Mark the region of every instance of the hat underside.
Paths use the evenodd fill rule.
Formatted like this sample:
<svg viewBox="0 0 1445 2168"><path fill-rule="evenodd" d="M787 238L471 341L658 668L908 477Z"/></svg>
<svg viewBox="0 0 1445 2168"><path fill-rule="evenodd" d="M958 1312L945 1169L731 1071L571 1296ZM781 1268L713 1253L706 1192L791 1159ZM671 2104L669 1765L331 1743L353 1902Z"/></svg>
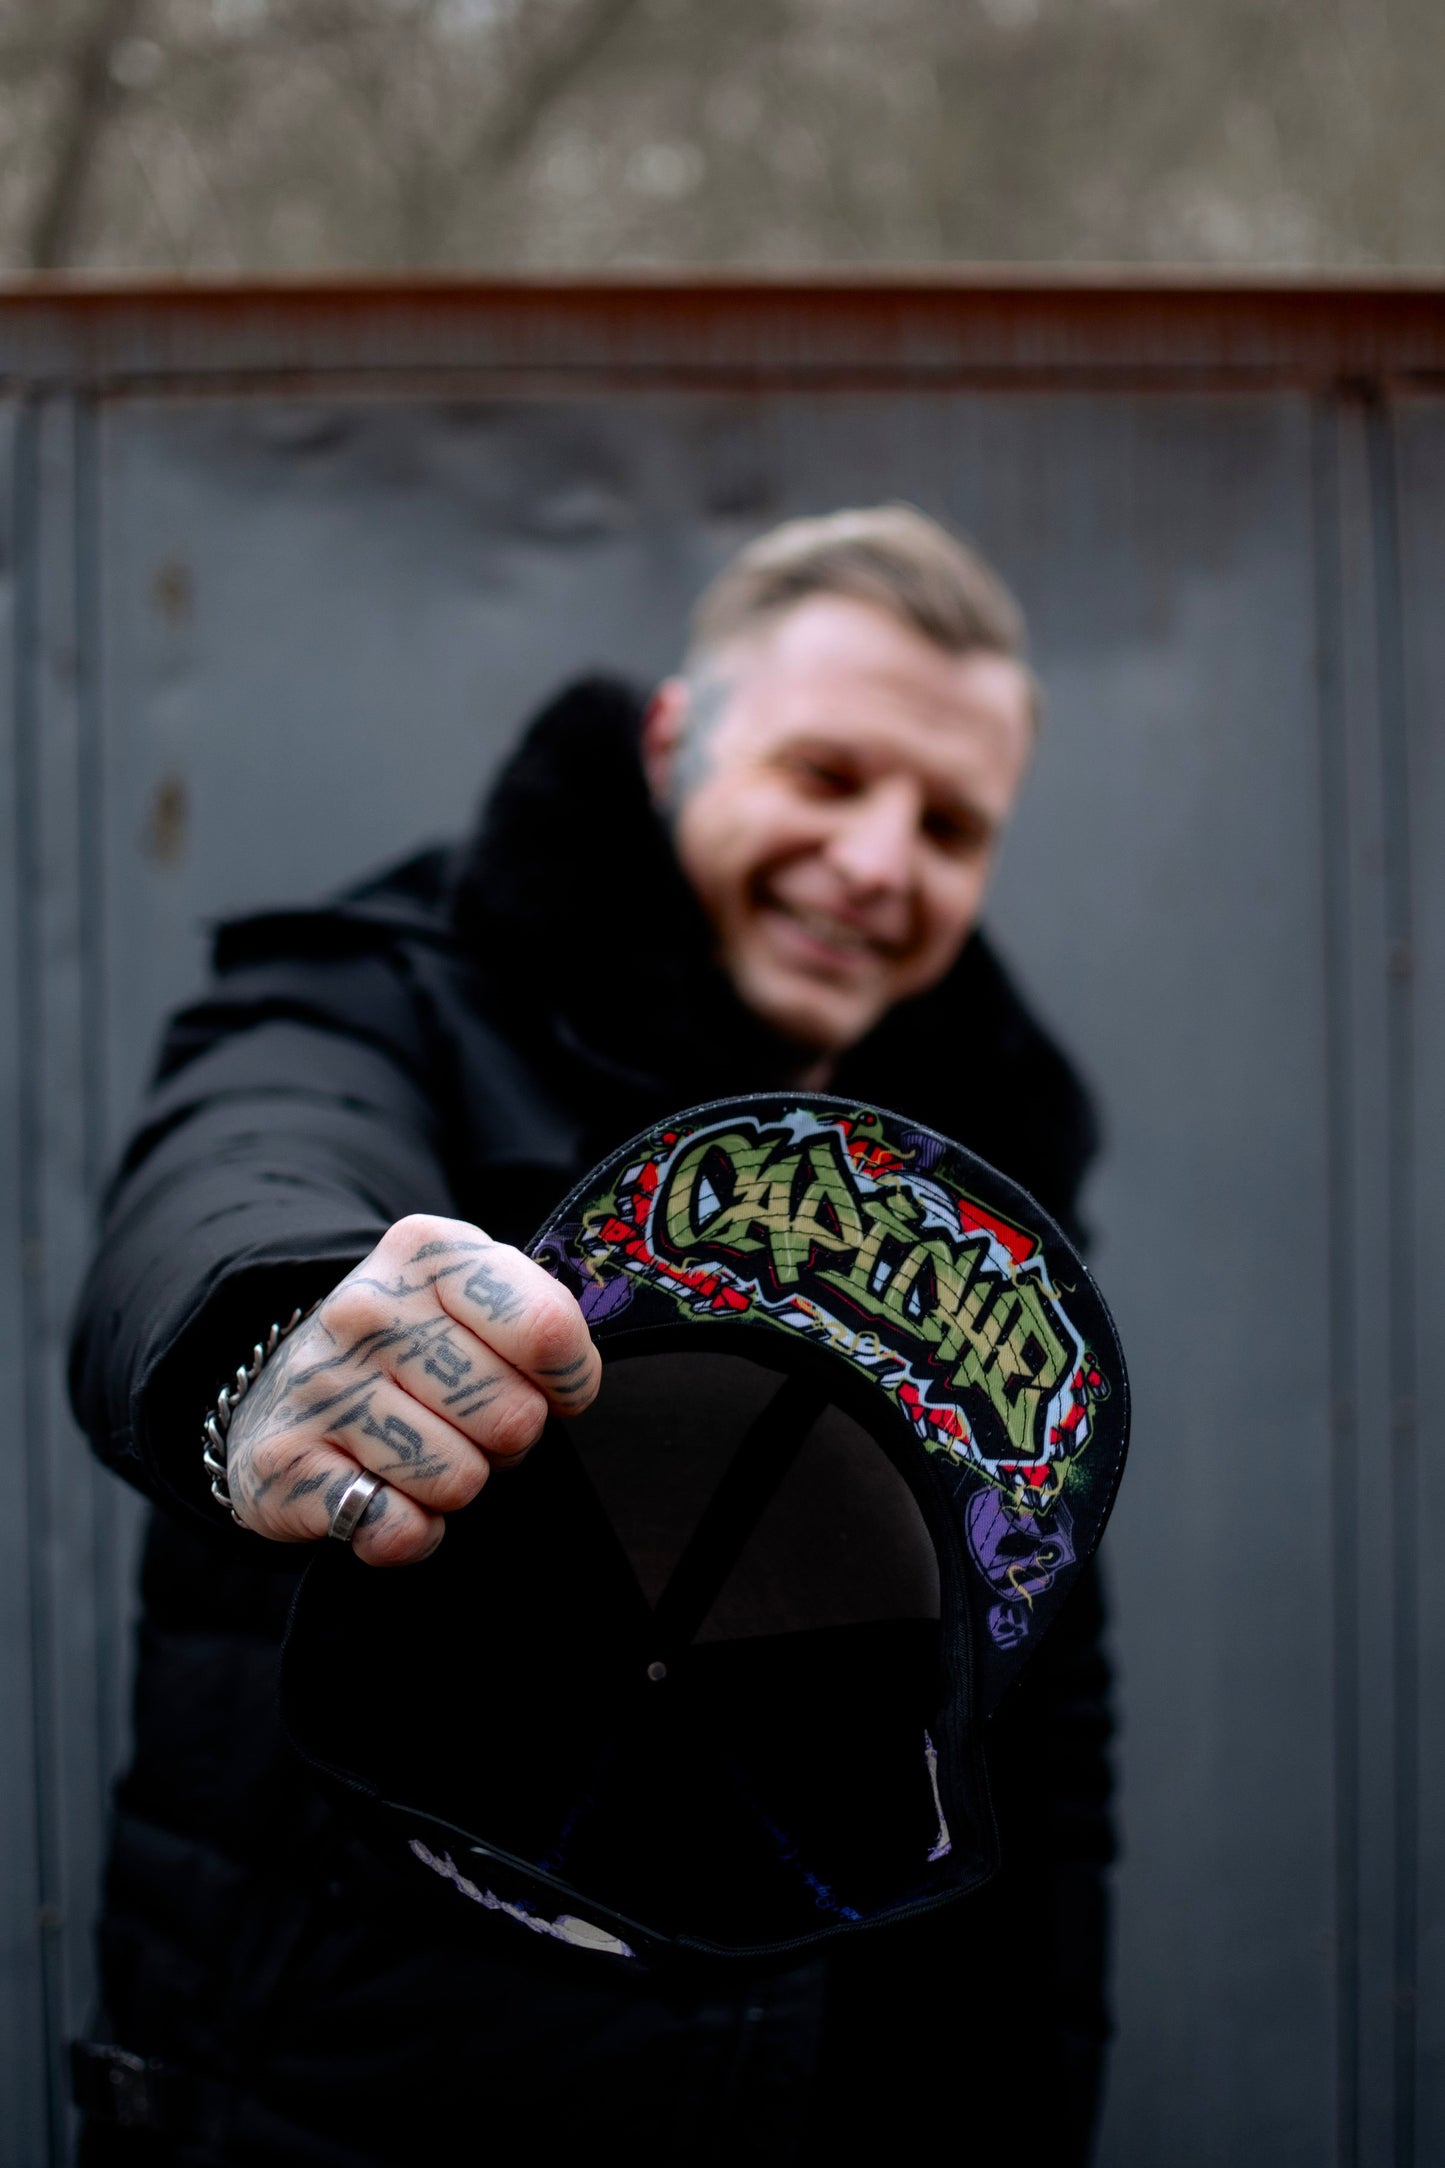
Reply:
<svg viewBox="0 0 1445 2168"><path fill-rule="evenodd" d="M776 1947L944 1895L977 1873L972 1808L940 1784L939 1715L954 1697L940 1615L940 1560L918 1500L882 1445L808 1381L736 1354L629 1353L613 1351L593 1410L549 1432L525 1466L488 1485L483 1509L453 1517L445 1574L336 1573L328 1642L346 1644L348 1603L362 1605L366 1671L332 1664L313 1680L313 1747L394 1804L425 1801L428 1815L576 1893L577 1900L663 1935L730 1949Z"/></svg>

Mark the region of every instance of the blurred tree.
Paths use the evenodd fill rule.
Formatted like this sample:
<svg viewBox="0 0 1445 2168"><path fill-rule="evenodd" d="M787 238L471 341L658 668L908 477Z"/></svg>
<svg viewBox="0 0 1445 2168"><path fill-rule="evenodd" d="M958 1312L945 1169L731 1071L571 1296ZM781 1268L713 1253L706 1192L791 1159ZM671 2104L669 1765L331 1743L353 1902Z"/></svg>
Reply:
<svg viewBox="0 0 1445 2168"><path fill-rule="evenodd" d="M1340 265L1438 264L1445 249L1445 165L1434 101L1445 53L1441 0L734 0L724 9L700 0L0 0L0 263L172 270L896 263L948 260L1172 261Z"/></svg>
<svg viewBox="0 0 1445 2168"><path fill-rule="evenodd" d="M52 268L67 263L75 244L87 183L118 86L114 63L138 14L139 0L96 0L88 12L56 40L56 69L64 81L54 121L50 169L36 197L26 256L34 268Z"/></svg>

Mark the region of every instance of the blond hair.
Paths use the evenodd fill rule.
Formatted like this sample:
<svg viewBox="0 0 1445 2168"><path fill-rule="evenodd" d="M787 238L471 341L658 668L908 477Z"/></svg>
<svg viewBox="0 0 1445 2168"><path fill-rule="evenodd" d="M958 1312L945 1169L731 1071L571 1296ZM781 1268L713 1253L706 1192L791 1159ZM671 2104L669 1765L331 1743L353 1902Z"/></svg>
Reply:
<svg viewBox="0 0 1445 2168"><path fill-rule="evenodd" d="M814 595L837 595L878 605L949 652L987 651L1025 662L1026 634L1022 610L1008 588L974 550L932 519L904 503L791 520L747 544L705 588L692 611L689 667Z"/></svg>

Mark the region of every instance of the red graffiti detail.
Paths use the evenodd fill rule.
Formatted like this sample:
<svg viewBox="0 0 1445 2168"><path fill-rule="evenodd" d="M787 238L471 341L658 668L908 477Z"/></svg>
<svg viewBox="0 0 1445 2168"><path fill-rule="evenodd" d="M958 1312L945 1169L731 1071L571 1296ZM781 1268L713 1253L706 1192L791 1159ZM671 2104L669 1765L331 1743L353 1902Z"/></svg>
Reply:
<svg viewBox="0 0 1445 2168"><path fill-rule="evenodd" d="M622 1249L626 1256L703 1298L714 1311L747 1311L751 1299L745 1294L721 1283L718 1273L702 1269L680 1267L657 1256L641 1233L630 1222L611 1216L603 1222L599 1231L603 1241Z"/></svg>
<svg viewBox="0 0 1445 2168"><path fill-rule="evenodd" d="M867 1137L853 1137L854 1122L850 1119L839 1119L835 1126L843 1136L849 1157L858 1168L874 1176L898 1170L906 1165L905 1157L885 1147L872 1142Z"/></svg>
<svg viewBox="0 0 1445 2168"><path fill-rule="evenodd" d="M1038 1244L1032 1235L989 1213L969 1201L961 1200L958 1205L958 1216L963 1232L987 1232L997 1239L1017 1264L1024 1264L1035 1252Z"/></svg>
<svg viewBox="0 0 1445 2168"><path fill-rule="evenodd" d="M962 1442L968 1442L968 1432L955 1410L947 1407L940 1407L924 1400L916 1387L903 1381L896 1389L899 1401L921 1433L930 1429L940 1435Z"/></svg>
<svg viewBox="0 0 1445 2168"><path fill-rule="evenodd" d="M1053 1471L1049 1461L1024 1464L1016 1461L1001 1461L996 1464L999 1472L1010 1475L1036 1490L1046 1488L1052 1477Z"/></svg>
<svg viewBox="0 0 1445 2168"><path fill-rule="evenodd" d="M1098 1372L1087 1372L1081 1366L1070 1381L1072 1404L1059 1423L1051 1428L1050 1445L1067 1445L1073 1441L1073 1435L1084 1421L1088 1412L1088 1385L1101 1382Z"/></svg>

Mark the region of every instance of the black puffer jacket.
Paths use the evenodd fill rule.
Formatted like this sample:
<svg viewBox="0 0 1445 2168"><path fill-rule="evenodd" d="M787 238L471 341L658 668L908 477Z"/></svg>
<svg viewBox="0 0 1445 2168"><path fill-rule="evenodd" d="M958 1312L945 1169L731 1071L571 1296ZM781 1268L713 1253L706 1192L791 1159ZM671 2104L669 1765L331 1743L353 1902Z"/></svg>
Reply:
<svg viewBox="0 0 1445 2168"><path fill-rule="evenodd" d="M135 1761L120 1787L101 1938L108 2037L156 2066L134 2078L135 2133L90 2126L88 2160L365 2163L549 2155L610 2136L657 2162L853 2157L885 2138L894 2150L946 2111L967 2146L1016 2152L1014 2087L1027 2080L1033 2133L1060 2160L1084 2158L1102 2058L1108 1722L1097 1578L1089 1574L991 1731L990 1755L1006 1865L996 1888L941 1917L818 1966L715 1999L600 1976L589 1959L454 1932L450 1912L420 1921L324 1804L282 1739L275 1710L275 1660L299 1557L232 1528L207 1494L198 1425L225 1374L267 1324L327 1289L404 1212L445 1212L523 1242L582 1171L616 1143L680 1104L781 1081L781 1055L709 961L706 928L648 803L635 749L641 704L627 688L599 680L573 687L539 718L493 795L473 846L428 853L333 904L234 922L219 933L214 982L167 1030L154 1089L108 1201L102 1245L83 1298L72 1365L75 1406L100 1456L158 1503L145 1558ZM1093 1136L1083 1092L978 938L942 986L893 1014L843 1065L833 1089L890 1104L958 1138L1023 1183L1068 1227Z"/></svg>

